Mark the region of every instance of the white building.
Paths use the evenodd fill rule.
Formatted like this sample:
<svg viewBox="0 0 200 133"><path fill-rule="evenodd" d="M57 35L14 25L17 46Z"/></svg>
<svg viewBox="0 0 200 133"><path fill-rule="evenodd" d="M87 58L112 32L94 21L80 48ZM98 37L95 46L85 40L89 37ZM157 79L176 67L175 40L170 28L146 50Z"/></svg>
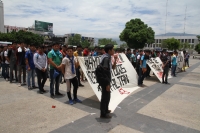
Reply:
<svg viewBox="0 0 200 133"><path fill-rule="evenodd" d="M161 43L165 40L169 38L174 38L178 40L179 41L181 42L179 43L189 43L193 49L197 43L198 45L198 37L197 39L196 35L192 35L180 36L168 36L162 35L164 36L159 35L157 36L155 36L155 42L152 44L146 44L145 47L148 48L152 48L161 47Z"/></svg>
<svg viewBox="0 0 200 133"><path fill-rule="evenodd" d="M4 11L3 2L0 0L0 32L4 33Z"/></svg>
<svg viewBox="0 0 200 133"><path fill-rule="evenodd" d="M24 27L18 27L14 26L4 25L4 33L8 33L13 31L17 32L21 30L27 31L26 30L28 29Z"/></svg>

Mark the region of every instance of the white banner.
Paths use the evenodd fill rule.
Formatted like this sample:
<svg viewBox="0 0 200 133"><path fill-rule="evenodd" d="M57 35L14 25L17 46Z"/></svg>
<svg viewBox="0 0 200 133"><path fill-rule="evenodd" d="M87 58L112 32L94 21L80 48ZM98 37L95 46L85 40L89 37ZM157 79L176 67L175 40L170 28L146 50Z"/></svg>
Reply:
<svg viewBox="0 0 200 133"><path fill-rule="evenodd" d="M162 77L163 73L162 62L159 57L155 57L157 58L150 58L148 61L147 59L147 63L156 76L159 80L161 83L162 81ZM172 78L170 73L169 72L168 78Z"/></svg>
<svg viewBox="0 0 200 133"><path fill-rule="evenodd" d="M112 74L111 87L111 97L109 105L109 109L113 112L120 102L124 99L130 94L134 91L138 89L139 87L137 86L138 82L138 77L135 70L130 62L127 58L125 54L118 54L116 69L112 70L111 76ZM96 68L100 63L100 56L90 56L86 57L78 57L79 62L82 69L89 83L96 95L100 102L101 98L101 88L97 82L96 81L95 73L94 72ZM113 63L114 59L112 56L112 61Z"/></svg>
<svg viewBox="0 0 200 133"><path fill-rule="evenodd" d="M177 61L177 65L176 72L181 72L184 65L184 56L183 51L178 51Z"/></svg>

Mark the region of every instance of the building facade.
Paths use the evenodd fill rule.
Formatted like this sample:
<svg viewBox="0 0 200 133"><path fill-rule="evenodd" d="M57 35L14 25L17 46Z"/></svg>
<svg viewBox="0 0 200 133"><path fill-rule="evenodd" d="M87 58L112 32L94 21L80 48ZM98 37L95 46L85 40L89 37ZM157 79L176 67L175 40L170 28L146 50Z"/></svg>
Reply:
<svg viewBox="0 0 200 133"><path fill-rule="evenodd" d="M196 35L191 35L189 36L155 36L155 42L151 44L146 44L145 47L148 48L152 48L161 47L162 42L167 39L172 38L174 38L178 40L179 41L181 42L179 43L189 43L191 47L192 48L196 47L194 46L198 44L198 37L197 39Z"/></svg>
<svg viewBox="0 0 200 133"><path fill-rule="evenodd" d="M19 27L15 26L4 25L4 33L8 33L13 31L17 32L21 30L26 31L27 31L27 28L23 27Z"/></svg>
<svg viewBox="0 0 200 133"><path fill-rule="evenodd" d="M89 37L83 36L81 34L77 34L81 36L81 40L84 41L82 40L86 40L92 45L90 46L94 46L94 43L95 41L93 37ZM65 39L65 43L67 44L69 39L69 37L74 37L72 36L76 35L76 33L68 33L70 34L66 34L64 35Z"/></svg>
<svg viewBox="0 0 200 133"><path fill-rule="evenodd" d="M3 33L4 33L4 9L3 2L0 0L0 32Z"/></svg>

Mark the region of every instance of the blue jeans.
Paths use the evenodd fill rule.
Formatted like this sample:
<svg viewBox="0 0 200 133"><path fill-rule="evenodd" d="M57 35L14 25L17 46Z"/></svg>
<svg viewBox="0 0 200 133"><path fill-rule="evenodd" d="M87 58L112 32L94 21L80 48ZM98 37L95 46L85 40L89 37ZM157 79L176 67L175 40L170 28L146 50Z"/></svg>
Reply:
<svg viewBox="0 0 200 133"><path fill-rule="evenodd" d="M31 87L31 81L30 81L32 78L32 87L35 86L35 69L31 69L29 72L27 69L27 75L28 73L27 79L28 87Z"/></svg>
<svg viewBox="0 0 200 133"><path fill-rule="evenodd" d="M141 67L140 69L139 67L139 72L138 85L142 85L143 83L143 81L146 75L146 71L144 74Z"/></svg>
<svg viewBox="0 0 200 133"><path fill-rule="evenodd" d="M50 69L50 94L53 95L54 95L54 85L55 87L55 93L59 93L60 79L62 74L59 75L55 78L53 78L54 73L54 69Z"/></svg>
<svg viewBox="0 0 200 133"><path fill-rule="evenodd" d="M4 64L4 79L9 79L9 64Z"/></svg>
<svg viewBox="0 0 200 133"><path fill-rule="evenodd" d="M171 75L174 76L176 76L176 73L175 75L177 65L172 65Z"/></svg>
<svg viewBox="0 0 200 133"><path fill-rule="evenodd" d="M4 77L5 80L5 65L7 64L3 63L1 65L2 71L2 75L1 73L2 77Z"/></svg>

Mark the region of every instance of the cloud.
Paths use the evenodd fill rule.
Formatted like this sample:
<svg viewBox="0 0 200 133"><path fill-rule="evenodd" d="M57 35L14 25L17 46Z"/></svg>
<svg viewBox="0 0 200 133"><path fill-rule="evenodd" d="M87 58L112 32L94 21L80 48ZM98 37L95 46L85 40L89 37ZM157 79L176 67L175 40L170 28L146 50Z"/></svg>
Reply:
<svg viewBox="0 0 200 133"><path fill-rule="evenodd" d="M38 20L48 22L52 22L54 25L54 34L61 35L73 32L79 33L85 36L98 37L117 38L125 26L125 23L131 19L139 18L147 24L152 27L156 34L160 34L165 33L165 20L166 22L166 32L183 32L184 27L185 9L187 5L187 17L185 25L185 33L199 34L200 25L199 24L200 18L198 17L200 12L200 3L196 0L182 0L181 2L178 0L168 0L167 16L166 20L166 1L156 0L108 0L110 1L102 0L95 0L91 1L85 0L77 0L73 1L67 0L60 0L56 1L50 0L36 0L32 1L22 0L3 0L4 4L5 21L5 25L15 25L21 27L25 27L32 26L35 20Z"/></svg>

